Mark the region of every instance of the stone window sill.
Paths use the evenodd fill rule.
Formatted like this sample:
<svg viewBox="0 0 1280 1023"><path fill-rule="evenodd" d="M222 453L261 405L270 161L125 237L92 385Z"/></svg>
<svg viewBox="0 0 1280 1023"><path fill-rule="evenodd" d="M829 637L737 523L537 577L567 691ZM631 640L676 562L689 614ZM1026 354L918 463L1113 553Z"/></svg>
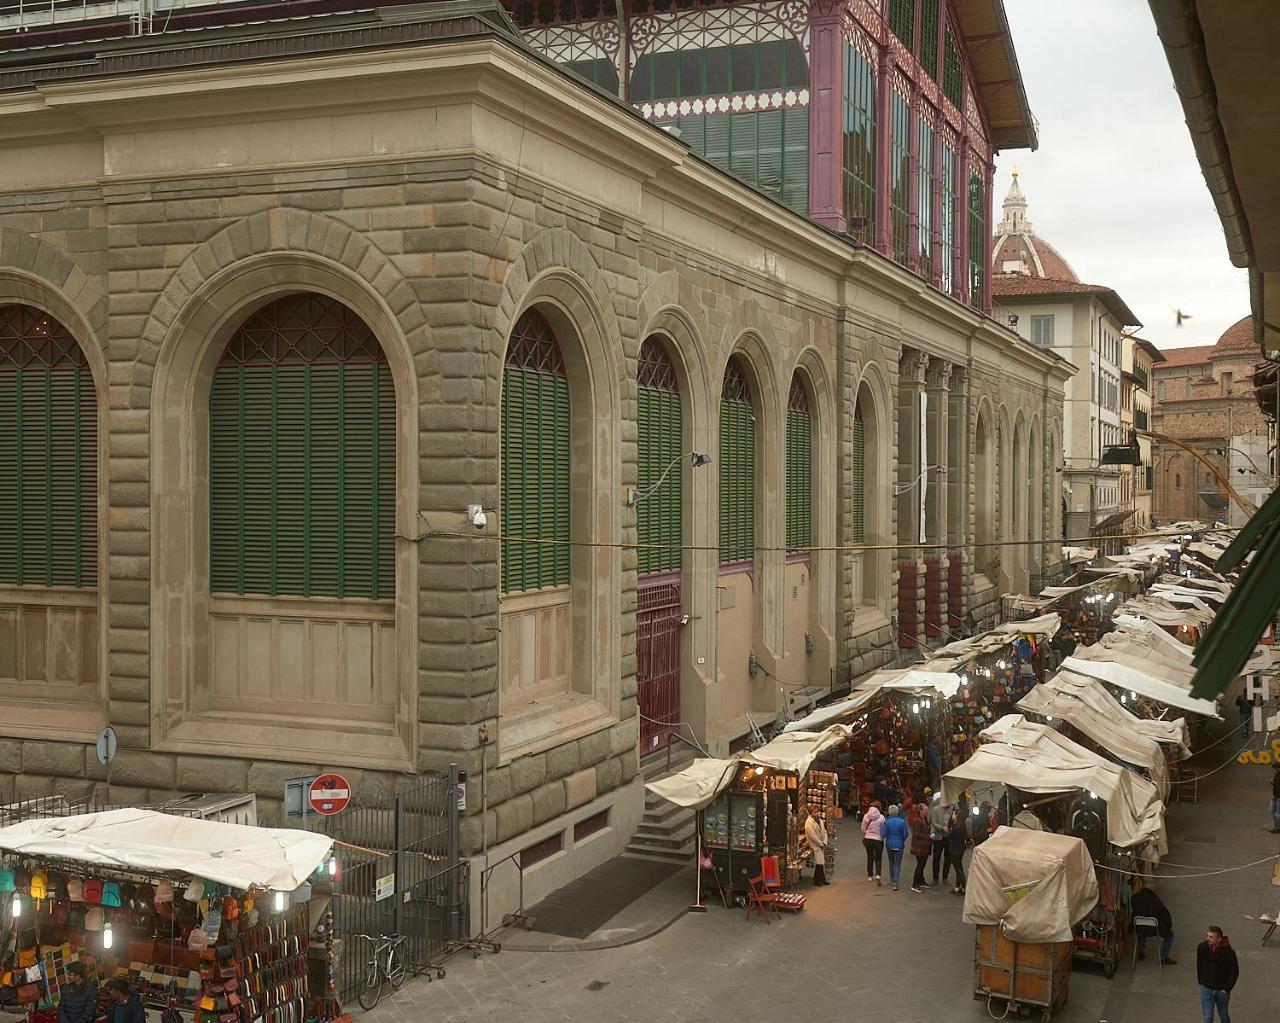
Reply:
<svg viewBox="0 0 1280 1023"><path fill-rule="evenodd" d="M500 763L505 764L520 757L541 752L562 745L618 723L618 718L594 698L578 693L561 693L530 703L502 715L500 729Z"/></svg>

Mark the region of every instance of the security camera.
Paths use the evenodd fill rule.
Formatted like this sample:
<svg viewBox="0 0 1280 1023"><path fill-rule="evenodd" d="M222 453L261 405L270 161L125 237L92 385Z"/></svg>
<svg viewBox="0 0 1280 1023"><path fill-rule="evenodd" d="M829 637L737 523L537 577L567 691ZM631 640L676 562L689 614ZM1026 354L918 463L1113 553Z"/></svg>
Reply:
<svg viewBox="0 0 1280 1023"><path fill-rule="evenodd" d="M478 530L483 530L487 524L487 517L481 505L477 504L472 504L467 506L466 515L468 520L473 527Z"/></svg>

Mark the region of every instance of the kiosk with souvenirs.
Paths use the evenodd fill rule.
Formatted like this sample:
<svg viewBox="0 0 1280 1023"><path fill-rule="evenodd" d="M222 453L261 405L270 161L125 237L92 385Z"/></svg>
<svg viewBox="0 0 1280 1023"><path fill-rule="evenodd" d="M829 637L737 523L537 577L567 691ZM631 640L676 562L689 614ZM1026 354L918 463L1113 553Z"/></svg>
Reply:
<svg viewBox="0 0 1280 1023"><path fill-rule="evenodd" d="M0 829L0 999L24 1008L31 1023L57 1023L59 1002L68 997L88 998L117 978L168 1023L304 1023L334 1019L340 1011L334 998L332 916L326 912L332 839L304 831L278 830L180 817L143 809L118 809L69 817L33 819ZM310 947L315 933L324 936L321 946ZM92 989L79 984L81 966Z"/></svg>

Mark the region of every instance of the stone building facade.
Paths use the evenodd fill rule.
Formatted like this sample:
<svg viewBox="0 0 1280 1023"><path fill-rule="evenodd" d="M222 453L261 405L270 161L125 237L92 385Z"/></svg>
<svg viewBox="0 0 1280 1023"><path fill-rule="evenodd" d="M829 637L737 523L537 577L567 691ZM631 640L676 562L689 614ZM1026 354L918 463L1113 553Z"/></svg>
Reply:
<svg viewBox="0 0 1280 1023"><path fill-rule="evenodd" d="M1254 505L1258 507L1275 486L1270 472L1269 425L1257 399L1254 375L1259 357L1251 317L1245 317L1227 329L1214 345L1163 349L1165 361L1155 366L1154 430L1190 446L1230 480L1233 488ZM1225 521L1233 525L1243 524L1249 516L1226 492L1205 462L1172 443L1155 442L1154 514L1160 523L1180 520Z"/></svg>
<svg viewBox="0 0 1280 1023"><path fill-rule="evenodd" d="M999 593L1057 571L1056 516L1063 387L1071 368L872 249L849 243L696 157L679 141L528 50L498 20L442 5L424 17L353 14L334 31L301 20L282 35L203 35L200 53L165 37L60 67L7 56L0 130L14 158L0 167L0 388L0 410L26 496L0 509L26 530L14 561L0 557L0 799L86 794L104 781L91 743L105 723L119 734L112 797L138 802L189 789L256 792L265 821L279 814L283 780L336 767L369 799L452 762L468 772L464 852L523 856L526 904L620 850L642 814L639 565L656 550L681 552L676 647L679 721L714 753L785 712L789 686L828 692L835 678L882 665L895 647L927 643L938 615L987 617ZM677 534L643 534L655 434L642 409L665 386L680 413L662 451L710 456L709 464L682 463ZM516 472L549 451L565 519L514 520L515 494L548 494ZM530 549L552 566L533 592L515 588L506 570ZM751 508L744 556L725 564L730 505ZM554 398L517 423L513 393ZM514 900L514 879L495 878L490 912ZM70 414L77 443L64 451L48 440ZM555 426L535 453L530 423ZM656 362L670 369L664 386L645 375ZM74 478L73 501L53 485Z"/></svg>

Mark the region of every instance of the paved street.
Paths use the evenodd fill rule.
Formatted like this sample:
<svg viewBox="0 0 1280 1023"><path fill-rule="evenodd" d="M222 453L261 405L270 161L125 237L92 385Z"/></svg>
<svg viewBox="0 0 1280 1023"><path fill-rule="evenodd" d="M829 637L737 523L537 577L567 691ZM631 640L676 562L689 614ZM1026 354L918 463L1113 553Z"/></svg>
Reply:
<svg viewBox="0 0 1280 1023"><path fill-rule="evenodd" d="M973 928L960 921L960 900L943 889L920 894L869 886L861 875L855 825L847 820L841 830L839 870L830 889L813 891L806 911L768 926L717 906L704 915L686 915L650 940L597 952L519 952L453 959L443 982L412 981L366 1018L372 1023L441 1019L454 1023L514 1019L527 1023L591 1019L622 1023L765 1023L796 1015L804 1004L810 1019L880 1018L898 1023L969 1023L986 1019L985 1007L971 998ZM1153 954L1134 971L1126 963L1112 982L1087 965L1073 973L1068 1004L1056 1018L1064 1023L1133 1023L1199 1019L1193 947L1210 923L1223 925L1240 954L1242 978L1232 1004L1236 1020L1259 1020L1274 1009L1275 972L1280 969L1280 940L1260 948L1261 926L1244 918L1280 906L1280 888L1269 887L1269 865L1215 877L1164 882L1159 888L1174 916L1179 966L1160 968ZM1233 764L1201 783L1198 804L1181 803L1170 808L1171 862L1205 870L1251 861L1275 852L1276 841L1266 830L1269 769ZM1230 739L1203 755L1202 773L1220 765L1236 744Z"/></svg>

